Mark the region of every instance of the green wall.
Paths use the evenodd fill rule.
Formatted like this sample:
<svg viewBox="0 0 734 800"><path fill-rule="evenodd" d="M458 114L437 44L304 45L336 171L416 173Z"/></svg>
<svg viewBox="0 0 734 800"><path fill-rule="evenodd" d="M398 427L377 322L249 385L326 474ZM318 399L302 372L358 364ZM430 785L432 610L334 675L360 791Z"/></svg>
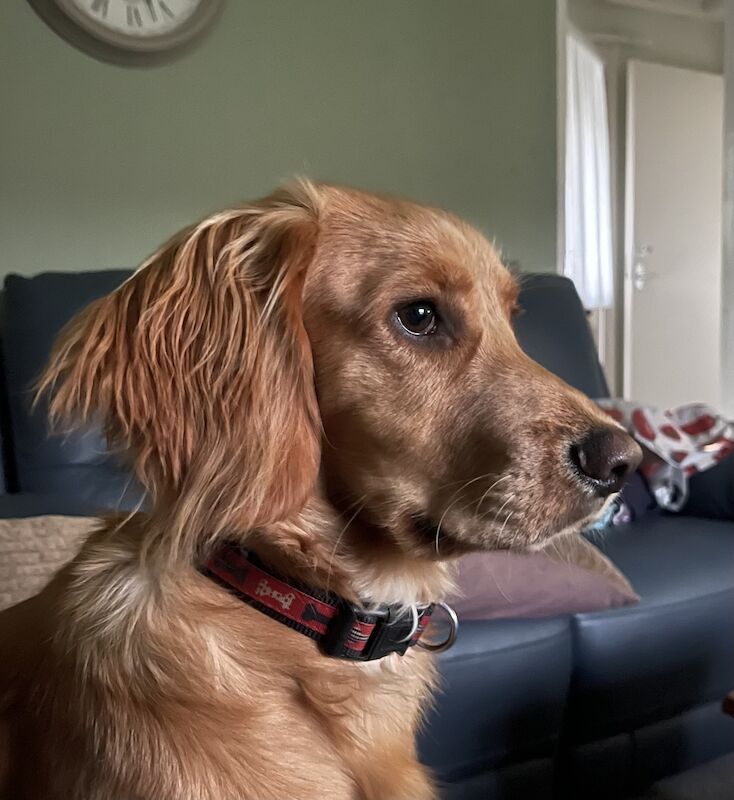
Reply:
<svg viewBox="0 0 734 800"><path fill-rule="evenodd" d="M477 224L526 269L554 270L556 233L555 2L544 0L229 0L221 21L196 51L170 65L148 69L128 69L100 63L76 51L48 29L24 0L2 0L0 24L0 273L134 266L173 231L208 212L265 193L293 173L402 194L451 209Z"/></svg>

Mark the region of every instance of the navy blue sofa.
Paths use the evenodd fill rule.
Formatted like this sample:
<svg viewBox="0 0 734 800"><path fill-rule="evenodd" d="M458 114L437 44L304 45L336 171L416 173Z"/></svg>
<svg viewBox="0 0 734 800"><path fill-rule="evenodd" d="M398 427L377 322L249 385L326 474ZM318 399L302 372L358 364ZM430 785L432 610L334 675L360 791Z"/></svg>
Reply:
<svg viewBox="0 0 734 800"><path fill-rule="evenodd" d="M654 514L604 535L603 549L632 581L642 598L638 605L606 612L533 620L472 621L463 625L456 646L442 657L443 688L420 741L422 758L435 770L447 800L623 799L646 789L653 781L734 750L734 722L719 711L722 697L734 687L734 473L726 462L720 466L731 474L730 490L721 492L722 476L714 471L694 480L689 516ZM0 368L0 406L5 492L0 498L0 516L8 518L48 513L91 514L100 509L131 506L139 495L134 483L106 452L104 440L96 430L64 438L47 438L43 407L31 414L31 387L62 324L93 299L115 288L130 272L47 273L30 279L10 275L5 281L0 319L3 364ZM524 277L517 331L523 348L549 369L594 398L608 393L580 302L571 283L555 274ZM728 519L705 518L709 512Z"/></svg>

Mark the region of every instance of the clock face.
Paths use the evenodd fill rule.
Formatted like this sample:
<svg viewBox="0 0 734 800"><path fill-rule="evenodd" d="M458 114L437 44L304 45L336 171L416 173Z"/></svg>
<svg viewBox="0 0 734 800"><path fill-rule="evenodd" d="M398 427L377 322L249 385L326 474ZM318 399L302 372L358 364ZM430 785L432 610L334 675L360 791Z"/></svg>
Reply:
<svg viewBox="0 0 734 800"><path fill-rule="evenodd" d="M161 63L183 53L201 39L214 23L225 0L28 0L39 15L54 31L77 48L101 60L128 66L143 66Z"/></svg>
<svg viewBox="0 0 734 800"><path fill-rule="evenodd" d="M60 6L81 25L99 35L104 31L131 37L153 37L169 34L186 23L202 3L202 0L61 0Z"/></svg>

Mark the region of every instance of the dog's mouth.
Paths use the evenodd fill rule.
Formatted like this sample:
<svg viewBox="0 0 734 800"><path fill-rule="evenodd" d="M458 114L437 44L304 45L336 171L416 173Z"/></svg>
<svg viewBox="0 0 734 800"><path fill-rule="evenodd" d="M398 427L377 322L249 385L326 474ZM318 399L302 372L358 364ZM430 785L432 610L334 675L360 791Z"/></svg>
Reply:
<svg viewBox="0 0 734 800"><path fill-rule="evenodd" d="M471 552L486 550L511 550L524 551L530 548L541 547L560 532L583 529L590 526L603 515L608 503L583 495L573 503L557 508L551 513L532 513L536 505L511 502L515 497L511 494L497 500L498 509L493 513L432 514L428 509L414 506L386 519L380 518L381 504L366 504L354 512L354 503L349 500L339 504L348 523L345 527L345 537L354 529L370 532L368 536L362 538L372 549L380 546L380 542L390 542L405 553L429 560L452 559ZM476 508L475 502L468 510Z"/></svg>

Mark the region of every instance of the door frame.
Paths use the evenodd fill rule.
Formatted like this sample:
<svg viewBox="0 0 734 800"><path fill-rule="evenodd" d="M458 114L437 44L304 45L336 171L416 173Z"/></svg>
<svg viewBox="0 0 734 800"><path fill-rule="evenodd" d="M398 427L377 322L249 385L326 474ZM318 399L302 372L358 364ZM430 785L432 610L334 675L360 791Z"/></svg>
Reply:
<svg viewBox="0 0 734 800"><path fill-rule="evenodd" d="M632 317L633 287L630 278L634 257L634 211L635 207L634 184L634 144L634 126L631 122L632 85L630 61L626 62L624 79L625 95L624 120L625 124L624 141L625 162L624 167L624 201L623 245L624 251L620 260L622 265L620 276L623 297L620 313L622 328L622 345L621 386L622 396L626 398L630 397L632 361Z"/></svg>
<svg viewBox="0 0 734 800"><path fill-rule="evenodd" d="M722 255L721 362L721 385L723 412L734 420L734 51L734 3L726 3L725 22L724 105L723 157L724 171L722 227L723 232Z"/></svg>

